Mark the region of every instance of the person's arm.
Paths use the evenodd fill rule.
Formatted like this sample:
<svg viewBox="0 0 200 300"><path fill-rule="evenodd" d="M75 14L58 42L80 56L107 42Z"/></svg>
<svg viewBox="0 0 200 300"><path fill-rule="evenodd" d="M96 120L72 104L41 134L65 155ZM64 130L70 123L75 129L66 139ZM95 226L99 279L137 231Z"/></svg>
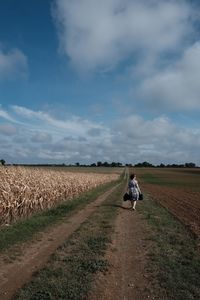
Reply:
<svg viewBox="0 0 200 300"><path fill-rule="evenodd" d="M141 192L138 182L137 183L137 188L140 194L141 194Z"/></svg>
<svg viewBox="0 0 200 300"><path fill-rule="evenodd" d="M129 184L128 182L126 192L129 193Z"/></svg>

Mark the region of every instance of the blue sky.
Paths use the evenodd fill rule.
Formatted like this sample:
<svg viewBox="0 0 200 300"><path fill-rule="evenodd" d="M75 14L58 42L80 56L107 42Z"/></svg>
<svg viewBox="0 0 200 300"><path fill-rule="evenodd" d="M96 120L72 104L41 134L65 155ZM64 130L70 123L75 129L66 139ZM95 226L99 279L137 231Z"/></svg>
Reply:
<svg viewBox="0 0 200 300"><path fill-rule="evenodd" d="M98 161L115 161L135 163L147 160L153 164L194 162L200 166L199 150L200 146L200 38L198 2L182 0L101 0L46 0L24 1L7 0L0 3L0 157L11 163L90 163Z"/></svg>

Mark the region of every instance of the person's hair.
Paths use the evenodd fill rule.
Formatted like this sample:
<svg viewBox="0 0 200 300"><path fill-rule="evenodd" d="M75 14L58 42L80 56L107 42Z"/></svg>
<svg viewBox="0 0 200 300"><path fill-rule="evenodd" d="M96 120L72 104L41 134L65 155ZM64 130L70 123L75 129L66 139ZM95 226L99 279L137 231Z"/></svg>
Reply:
<svg viewBox="0 0 200 300"><path fill-rule="evenodd" d="M131 180L133 180L135 176L135 174L131 174L130 177Z"/></svg>

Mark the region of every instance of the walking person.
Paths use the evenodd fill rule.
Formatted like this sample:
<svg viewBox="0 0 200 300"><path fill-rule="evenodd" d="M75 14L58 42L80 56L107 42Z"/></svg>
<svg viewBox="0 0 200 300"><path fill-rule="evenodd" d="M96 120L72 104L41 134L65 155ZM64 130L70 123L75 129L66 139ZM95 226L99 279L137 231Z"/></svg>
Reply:
<svg viewBox="0 0 200 300"><path fill-rule="evenodd" d="M136 202L139 198L139 194L141 194L141 192L140 188L136 179L136 175L131 173L130 178L127 188L127 193L129 193L132 209L135 210L136 204Z"/></svg>

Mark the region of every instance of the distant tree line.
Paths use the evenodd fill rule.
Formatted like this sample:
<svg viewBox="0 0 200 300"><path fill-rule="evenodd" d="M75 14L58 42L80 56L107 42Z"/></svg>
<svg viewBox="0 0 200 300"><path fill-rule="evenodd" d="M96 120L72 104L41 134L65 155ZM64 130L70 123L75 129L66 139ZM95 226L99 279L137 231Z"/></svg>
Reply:
<svg viewBox="0 0 200 300"><path fill-rule="evenodd" d="M123 167L124 165L120 162L112 162L110 163L106 161L105 162L97 161L99 162L88 164L82 164L78 162L77 162L74 164L67 164L63 163L59 164L12 164L12 165L17 166L30 166L37 167L35 166L48 167ZM131 164L133 163L126 163L125 166L130 167L140 167L163 168L193 168L197 167L195 163L191 162L186 163L182 164L166 164L166 165L162 163L158 165L154 165L146 161L145 161L141 163ZM0 165L1 165L5 166L6 165L6 161L4 159L0 159ZM10 165L11 164L7 164L8 165Z"/></svg>
<svg viewBox="0 0 200 300"><path fill-rule="evenodd" d="M103 162L99 161L97 163L93 163L88 165L77 163L76 164L77 167L82 167L80 166L89 167L122 167L123 165L122 163L118 162L114 162L108 163L107 161Z"/></svg>
<svg viewBox="0 0 200 300"><path fill-rule="evenodd" d="M158 165L154 165L145 161L145 162L142 163L138 163L133 166L136 167L152 167L167 168L195 168L196 166L196 164L192 162L187 163L183 164L166 164L166 165L162 163Z"/></svg>

